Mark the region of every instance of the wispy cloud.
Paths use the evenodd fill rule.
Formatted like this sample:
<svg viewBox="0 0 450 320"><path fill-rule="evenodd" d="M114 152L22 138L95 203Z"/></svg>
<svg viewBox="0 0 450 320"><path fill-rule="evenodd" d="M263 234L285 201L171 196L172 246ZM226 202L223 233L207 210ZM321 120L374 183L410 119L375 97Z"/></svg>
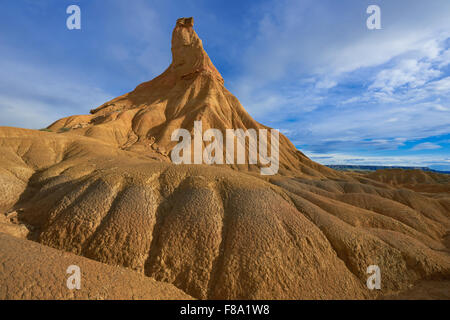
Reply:
<svg viewBox="0 0 450 320"><path fill-rule="evenodd" d="M430 150L439 149L443 147L439 145L434 143L428 142L423 142L425 143L421 143L414 146L411 150L417 150L415 151L422 150Z"/></svg>
<svg viewBox="0 0 450 320"><path fill-rule="evenodd" d="M449 71L445 68L450 62L449 46L450 22L442 10L450 10L449 2L439 1L429 5L418 1L409 1L406 10L405 2L383 2L381 6L383 15L383 31L368 31L365 26L364 8L366 4L343 1L338 3L305 1L287 1L266 4L257 11L260 15L257 34L244 51L243 60L243 76L232 82L232 88L245 105L258 120L275 127L287 130L289 136L299 148L309 148L318 152L342 150L394 150L403 145L399 141L415 140L448 133L450 126L450 86Z"/></svg>

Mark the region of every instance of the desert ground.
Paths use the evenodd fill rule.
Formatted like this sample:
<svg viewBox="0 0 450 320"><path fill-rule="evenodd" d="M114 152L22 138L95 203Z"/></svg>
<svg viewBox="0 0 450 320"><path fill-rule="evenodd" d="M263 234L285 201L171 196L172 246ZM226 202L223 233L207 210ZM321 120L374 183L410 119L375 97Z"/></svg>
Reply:
<svg viewBox="0 0 450 320"><path fill-rule="evenodd" d="M450 176L417 170L379 170L373 173L349 173L332 170L309 159L280 133L278 174L266 177L260 174L260 164L228 165L178 165L171 162L170 152L177 143L170 140L173 129L184 128L192 132L194 121L202 121L203 129L270 129L254 120L235 97L224 87L224 80L209 58L194 30L192 17L177 20L172 39L173 61L164 73L152 80L139 85L131 92L107 102L85 115L76 115L58 120L43 131L0 126L0 299L450 299ZM78 265L83 273L81 290L69 290L66 285L68 265ZM381 289L369 290L367 286L367 267L378 265L381 272Z"/></svg>

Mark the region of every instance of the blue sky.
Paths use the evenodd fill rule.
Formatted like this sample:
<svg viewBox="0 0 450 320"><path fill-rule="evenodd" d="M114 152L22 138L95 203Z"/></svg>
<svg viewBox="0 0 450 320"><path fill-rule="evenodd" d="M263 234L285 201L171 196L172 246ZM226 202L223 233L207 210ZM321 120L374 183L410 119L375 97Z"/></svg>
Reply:
<svg viewBox="0 0 450 320"><path fill-rule="evenodd" d="M75 114L82 114L112 98L132 90L140 83L158 75L171 63L170 38L176 19L185 16L195 16L195 28L212 60L225 79L225 86L235 94L252 116L260 122L281 130L303 151L314 160L326 164L362 164L427 166L450 171L450 0L396 0L316 0L226 1L186 0L182 1L118 0L3 0L0 9L0 125L41 129L59 118ZM66 8L73 3L81 7L82 29L69 31L66 27ZM366 26L366 9L372 3L381 7L381 30L368 30Z"/></svg>

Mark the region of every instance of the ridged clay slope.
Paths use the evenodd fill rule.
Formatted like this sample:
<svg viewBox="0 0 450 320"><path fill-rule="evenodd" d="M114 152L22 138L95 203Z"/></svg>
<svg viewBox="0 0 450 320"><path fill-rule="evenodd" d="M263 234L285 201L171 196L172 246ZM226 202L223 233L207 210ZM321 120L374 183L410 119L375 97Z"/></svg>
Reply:
<svg viewBox="0 0 450 320"><path fill-rule="evenodd" d="M28 240L24 240L0 233L0 288L0 299L4 300L31 299L90 299L98 300L113 299L141 299L164 300L174 299L185 300L193 299L172 285L154 280L132 271L110 266L68 253L53 249ZM81 275L80 290L69 290L66 283L70 276L67 272L67 268L73 265L80 267Z"/></svg>
<svg viewBox="0 0 450 320"><path fill-rule="evenodd" d="M127 267L164 282L168 282L197 298L371 298L365 285L367 265L378 264L383 272L383 293L406 289L420 279L448 279L450 272L449 253L444 241L449 229L449 198L433 199L409 190L399 190L378 182L366 183L343 180L316 180L278 176L267 181L231 169L201 165L175 165L138 156L133 152L120 150L98 140L71 134L60 134L10 128L0 128L0 142L2 178L7 183L5 188L23 190L9 198L2 198L3 212L17 211L21 223L32 227L29 237L43 244L112 265Z"/></svg>

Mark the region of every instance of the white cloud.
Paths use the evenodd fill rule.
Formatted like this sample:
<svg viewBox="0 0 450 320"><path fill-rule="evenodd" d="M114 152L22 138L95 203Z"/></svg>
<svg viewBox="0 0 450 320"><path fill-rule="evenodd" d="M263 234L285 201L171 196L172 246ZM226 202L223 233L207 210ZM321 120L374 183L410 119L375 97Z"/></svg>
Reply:
<svg viewBox="0 0 450 320"><path fill-rule="evenodd" d="M439 68L442 68L450 64L450 49L446 49L442 54L439 59L440 65L439 63Z"/></svg>
<svg viewBox="0 0 450 320"><path fill-rule="evenodd" d="M437 54L435 39L436 34L450 29L450 21L447 13L450 9L450 3L445 0L424 3L420 0L387 2L381 4L383 20L383 30L370 31L365 26L367 4L344 0L337 5L332 1L324 0L319 4L315 1L280 0L265 3L254 10L257 15L258 33L251 38L253 39L243 51L243 72L258 85L285 77L301 74L314 74L330 77L364 68L381 65L398 56L413 49L419 49L422 55L432 58Z"/></svg>
<svg viewBox="0 0 450 320"><path fill-rule="evenodd" d="M332 79L325 78L325 79L318 81L315 86L316 86L317 89L329 89L335 87L337 84L338 83L334 80L330 80Z"/></svg>
<svg viewBox="0 0 450 320"><path fill-rule="evenodd" d="M287 130L289 138L300 148L308 147L316 151L348 150L362 148L373 150L398 148L401 144L395 137L401 137L411 140L449 133L450 123L450 79L443 69L450 59L448 44L450 25L447 12L450 12L450 1L425 2L417 0L410 1L381 2L383 30L368 31L365 26L365 10L368 4L344 0L337 5L335 1L303 1L282 0L268 3L255 9L258 23L257 32L252 34L247 45L242 51L241 76L226 83L252 115L259 121L271 126Z"/></svg>
<svg viewBox="0 0 450 320"><path fill-rule="evenodd" d="M410 88L415 88L422 86L430 80L438 77L441 75L441 71L433 68L431 62L423 62L412 59L404 59L392 68L382 70L376 75L375 80L369 87L369 90L378 89L390 93L402 86L406 86Z"/></svg>
<svg viewBox="0 0 450 320"><path fill-rule="evenodd" d="M450 91L450 77L445 77L447 78L440 79L440 80L429 83L427 87L425 88L430 91L432 92L430 93L437 93L435 94L444 93L449 93Z"/></svg>
<svg viewBox="0 0 450 320"><path fill-rule="evenodd" d="M434 143L428 142L423 142L425 143L421 143L414 146L411 150L416 150L414 151L423 150L430 150L439 149L443 147L439 145Z"/></svg>

